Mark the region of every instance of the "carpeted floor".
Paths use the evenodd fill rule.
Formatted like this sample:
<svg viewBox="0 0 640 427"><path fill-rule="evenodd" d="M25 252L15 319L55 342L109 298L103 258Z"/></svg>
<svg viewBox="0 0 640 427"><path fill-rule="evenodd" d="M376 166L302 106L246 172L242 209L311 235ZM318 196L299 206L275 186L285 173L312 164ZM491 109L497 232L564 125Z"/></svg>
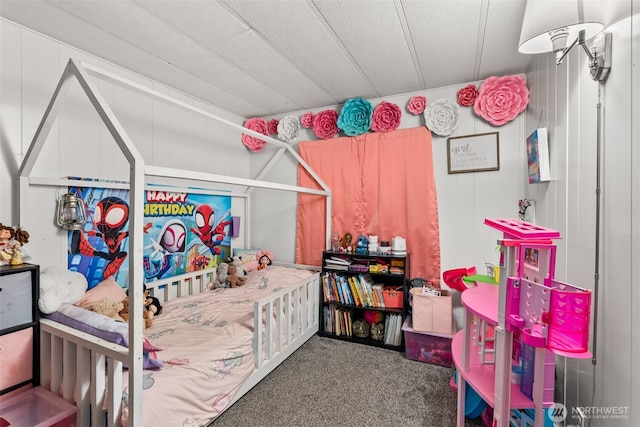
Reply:
<svg viewBox="0 0 640 427"><path fill-rule="evenodd" d="M402 353L333 339L320 337L316 335L235 404L214 421L212 425L217 427L234 426L313 426L330 425L353 426L412 426L453 427L456 421L456 393L448 386L453 370L445 367L409 360ZM478 422L467 422L472 426Z"/></svg>

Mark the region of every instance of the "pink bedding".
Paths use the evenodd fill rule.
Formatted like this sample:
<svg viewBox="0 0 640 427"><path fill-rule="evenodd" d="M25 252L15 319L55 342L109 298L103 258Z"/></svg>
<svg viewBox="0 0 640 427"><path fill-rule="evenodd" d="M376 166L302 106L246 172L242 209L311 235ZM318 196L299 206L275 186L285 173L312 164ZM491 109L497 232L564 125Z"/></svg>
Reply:
<svg viewBox="0 0 640 427"><path fill-rule="evenodd" d="M253 329L253 302L258 299L312 275L312 271L271 266L266 269L249 273L247 282L243 287L211 290L202 294L180 298L163 304L162 314L154 318L153 326L144 332L156 346L164 348L155 355L165 364L160 370L144 370L143 390L143 414L145 426L205 426L226 408L244 382L254 371L254 359L252 347ZM122 419L126 420L127 410L125 405Z"/></svg>

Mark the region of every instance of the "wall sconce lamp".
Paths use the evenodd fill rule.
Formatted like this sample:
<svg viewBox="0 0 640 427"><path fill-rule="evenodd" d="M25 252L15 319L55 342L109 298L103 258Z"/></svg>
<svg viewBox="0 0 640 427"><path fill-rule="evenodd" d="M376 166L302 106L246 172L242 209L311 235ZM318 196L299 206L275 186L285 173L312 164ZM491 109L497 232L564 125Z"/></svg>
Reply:
<svg viewBox="0 0 640 427"><path fill-rule="evenodd" d="M57 220L57 224L64 229L69 230L80 230L86 222L85 207L84 201L74 193L67 193L60 197L58 201Z"/></svg>
<svg viewBox="0 0 640 427"><path fill-rule="evenodd" d="M556 55L556 65L560 64L571 49L577 44L581 45L589 58L590 73L593 80L601 81L605 80L611 67L611 33L600 33L603 30L601 0L527 0L519 44L519 52L527 54L534 54L554 51ZM586 44L586 40L592 39L595 35L591 48ZM567 48L566 44L569 39L574 40Z"/></svg>

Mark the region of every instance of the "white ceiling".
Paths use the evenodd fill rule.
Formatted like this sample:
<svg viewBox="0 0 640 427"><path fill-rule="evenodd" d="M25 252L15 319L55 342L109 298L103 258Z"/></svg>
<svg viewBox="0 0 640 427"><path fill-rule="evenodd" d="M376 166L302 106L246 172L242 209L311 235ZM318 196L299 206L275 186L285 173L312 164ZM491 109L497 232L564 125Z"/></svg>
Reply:
<svg viewBox="0 0 640 427"><path fill-rule="evenodd" d="M489 76L523 73L530 57L519 53L517 47L526 0L145 0L0 0L0 16L245 117L266 116L339 104L352 97L377 98L481 80Z"/></svg>

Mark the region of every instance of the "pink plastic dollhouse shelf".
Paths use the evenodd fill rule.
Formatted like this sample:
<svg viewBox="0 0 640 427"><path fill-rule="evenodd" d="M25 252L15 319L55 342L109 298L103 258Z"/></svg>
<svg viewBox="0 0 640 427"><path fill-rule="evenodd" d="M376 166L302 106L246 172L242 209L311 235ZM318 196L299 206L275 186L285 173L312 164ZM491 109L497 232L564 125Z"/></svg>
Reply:
<svg viewBox="0 0 640 427"><path fill-rule="evenodd" d="M481 282L476 282L476 286L465 290L461 295L461 299L463 304L467 310L486 322L492 325L497 325L499 290L498 284L489 284Z"/></svg>
<svg viewBox="0 0 640 427"><path fill-rule="evenodd" d="M487 225L504 233L505 237L524 239L557 239L561 237L559 231L554 230L515 219L485 219L484 222Z"/></svg>
<svg viewBox="0 0 640 427"><path fill-rule="evenodd" d="M495 364L482 364L476 347L472 345L469 346L469 367L465 371L462 366L464 331L460 330L454 337L452 341L452 353L454 363L458 371L489 406L494 407L495 401L494 397L495 385ZM534 402L520 391L520 384L511 384L510 407L515 408L524 409L535 408ZM551 406L549 403L546 407ZM463 295L468 292L466 290Z"/></svg>

